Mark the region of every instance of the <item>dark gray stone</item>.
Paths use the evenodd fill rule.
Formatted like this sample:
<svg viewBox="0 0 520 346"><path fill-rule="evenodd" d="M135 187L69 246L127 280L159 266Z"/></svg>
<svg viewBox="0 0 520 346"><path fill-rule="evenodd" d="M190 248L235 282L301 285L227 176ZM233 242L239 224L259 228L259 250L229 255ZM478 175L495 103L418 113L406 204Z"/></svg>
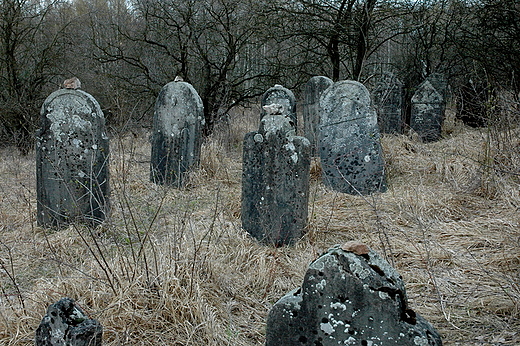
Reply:
<svg viewBox="0 0 520 346"><path fill-rule="evenodd" d="M36 331L35 342L35 346L98 346L102 345L102 327L100 323L93 319L89 319L81 308L75 304L74 300L68 298L64 298L59 301L49 306L45 315Z"/></svg>
<svg viewBox="0 0 520 346"><path fill-rule="evenodd" d="M378 116L378 122L381 133L395 134L399 134L403 133L404 125L403 108L404 88L404 84L391 73L385 73L373 92L374 106Z"/></svg>
<svg viewBox="0 0 520 346"><path fill-rule="evenodd" d="M295 243L304 233L307 222L309 189L310 143L306 138L294 135L294 128L289 118L279 114L268 114L262 118L259 131L247 133L244 140L243 159L242 194L242 227L255 238L265 243L280 246Z"/></svg>
<svg viewBox="0 0 520 346"><path fill-rule="evenodd" d="M311 142L311 155L316 157L319 140L318 130L320 116L319 111L319 99L324 90L331 86L333 82L330 78L322 76L314 76L306 83L304 94L303 110L304 132L304 136Z"/></svg>
<svg viewBox="0 0 520 346"><path fill-rule="evenodd" d="M313 346L361 345L380 346L396 345L401 346L439 346L443 344L437 332L426 320L409 308L404 284L399 274L382 258L374 250L357 254L336 246L310 264L301 287L292 291L278 301L272 308L268 315L266 334L266 346L300 346L304 345Z"/></svg>
<svg viewBox="0 0 520 346"><path fill-rule="evenodd" d="M367 89L360 83L353 81L341 81L334 84L324 91L320 99L321 116L320 121L320 156L324 183L337 191L352 194L368 194L378 191L382 192L386 191L385 172L376 113L371 107L370 95Z"/></svg>
<svg viewBox="0 0 520 346"><path fill-rule="evenodd" d="M188 82L178 81L166 84L158 95L155 106L153 124L153 131L151 137L151 158L150 173L151 181L160 184L170 185L176 187L181 187L185 185L187 176L199 164L202 139L202 131L204 123L204 110L202 101L195 89Z"/></svg>
<svg viewBox="0 0 520 346"><path fill-rule="evenodd" d="M441 132L444 115L444 99L441 93L433 86L429 80L425 80L418 88L411 100L411 111L410 126L419 136L422 141L427 142L438 141L441 137Z"/></svg>
<svg viewBox="0 0 520 346"><path fill-rule="evenodd" d="M261 101L262 110L261 111L261 118L263 118L267 113L263 106L274 104L283 105L283 110L282 115L289 118L293 125L296 132L297 130L296 99L292 91L278 84L273 87L269 88L263 95Z"/></svg>
<svg viewBox="0 0 520 346"><path fill-rule="evenodd" d="M80 222L95 225L101 223L109 213L109 141L106 133L104 116L98 103L91 95L81 90L61 89L48 96L41 109L41 127L37 133L36 150L37 182L37 218L39 226L50 227L76 222Z"/></svg>

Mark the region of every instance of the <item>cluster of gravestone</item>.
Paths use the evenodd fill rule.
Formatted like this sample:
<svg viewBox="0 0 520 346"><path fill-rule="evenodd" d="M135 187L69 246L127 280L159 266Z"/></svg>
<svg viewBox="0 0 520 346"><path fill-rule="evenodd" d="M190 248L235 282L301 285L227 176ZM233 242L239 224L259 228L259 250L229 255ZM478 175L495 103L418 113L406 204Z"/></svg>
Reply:
<svg viewBox="0 0 520 346"><path fill-rule="evenodd" d="M446 80L442 74L434 73L429 76L426 80L417 87L410 100L411 106L409 124L409 128L416 132L421 140L425 142L438 141L441 137L441 130L444 119L445 106L446 102L447 84ZM373 91L374 99L374 106L378 115L379 126L382 133L395 134L402 134L405 130L406 125L404 103L404 84L395 76L391 73L384 73L377 84Z"/></svg>
<svg viewBox="0 0 520 346"><path fill-rule="evenodd" d="M292 244L302 237L307 226L310 163L312 156L320 155L323 182L335 191L358 195L387 191L377 114L366 86L354 81L342 81L334 83L326 77L312 77L306 85L303 107L304 137L297 135L296 99L291 91L278 84L263 94L259 129L245 135L243 150L242 192L242 228L263 243L278 246ZM270 315L267 331L268 345L298 345L330 345L339 343L357 345L441 345L431 326L407 308L404 287L397 274L373 252L350 255L349 249L335 249L311 265L302 289L286 296L274 307ZM41 128L37 135L37 172L38 224L45 227L56 227L74 222L96 225L102 222L109 213L109 143L100 106L92 96L78 89L80 80L72 79L64 83L65 88L52 93L44 102L41 113ZM204 116L201 98L189 83L177 79L163 87L155 103L151 147L150 180L155 183L178 187L185 186L189 174L199 164ZM101 340L101 329L97 322L87 319L70 299L50 307L37 333L37 345L87 345L78 334L83 330L90 340ZM441 83L437 80L427 80L419 88L412 101L416 110L412 118L415 129L425 141L438 139L442 119L443 97L434 86ZM401 132L402 120L399 93L402 87L394 77L388 76L384 85L394 85L392 90L380 90L375 93L379 109L387 112L382 127L384 132ZM367 304L374 308L357 317ZM73 338L76 342L72 343L62 338Z"/></svg>

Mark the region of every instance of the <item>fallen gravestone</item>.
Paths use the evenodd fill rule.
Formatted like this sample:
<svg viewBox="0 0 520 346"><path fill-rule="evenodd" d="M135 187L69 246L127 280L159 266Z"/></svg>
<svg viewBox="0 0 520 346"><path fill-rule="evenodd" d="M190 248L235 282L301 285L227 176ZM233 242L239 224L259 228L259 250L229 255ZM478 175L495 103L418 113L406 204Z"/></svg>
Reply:
<svg viewBox="0 0 520 346"><path fill-rule="evenodd" d="M437 91L430 81L426 79L418 88L411 100L411 109L410 126L418 135L422 141L427 142L438 141L441 137L441 132L444 115L444 99L441 93Z"/></svg>
<svg viewBox="0 0 520 346"><path fill-rule="evenodd" d="M283 116L289 118L293 125L295 131L297 131L296 99L292 91L280 85L276 84L275 86L268 89L263 95L261 101L262 110L261 111L261 120L265 115L270 114L262 107L267 106L273 104L277 104L283 106Z"/></svg>
<svg viewBox="0 0 520 346"><path fill-rule="evenodd" d="M59 301L49 306L45 315L35 333L35 346L102 346L102 326L98 321L88 318L83 310L70 298L64 298Z"/></svg>
<svg viewBox="0 0 520 346"><path fill-rule="evenodd" d="M404 284L400 276L383 258L363 244L355 242L350 242L341 246L336 246L310 264L301 287L288 293L273 306L267 317L266 346L294 346L298 345L319 346L355 345L386 346L392 345L403 346L441 346L442 341L435 329L422 317L409 308Z"/></svg>
<svg viewBox="0 0 520 346"><path fill-rule="evenodd" d="M259 131L251 132L245 135L243 155L242 196L242 227L255 238L265 243L280 246L295 243L304 233L307 221L308 209L310 157L310 143L305 137L295 136L294 128L289 117L285 116L284 106L277 104L263 106L267 114L262 118Z"/></svg>
<svg viewBox="0 0 520 346"><path fill-rule="evenodd" d="M391 73L385 73L373 92L374 106L378 116L378 122L381 133L395 134L399 134L403 133L404 126L403 109L404 84Z"/></svg>
<svg viewBox="0 0 520 346"><path fill-rule="evenodd" d="M40 120L41 126L36 135L37 199L37 218L39 226L50 227L58 226L76 221L93 225L101 223L107 216L109 208L109 141L106 132L104 115L97 101L90 94L77 89L80 81L76 78L64 83L67 88L53 92L43 103Z"/></svg>
<svg viewBox="0 0 520 346"><path fill-rule="evenodd" d="M176 187L181 187L185 185L187 176L199 163L204 119L203 104L201 99L192 85L177 78L176 81L166 84L159 94L155 104L153 124L153 131L151 137L151 154L150 177L151 181L160 184L170 185Z"/></svg>
<svg viewBox="0 0 520 346"><path fill-rule="evenodd" d="M333 84L333 81L327 77L321 76L314 76L306 83L304 94L303 110L304 132L304 136L311 142L311 156L317 156L317 151L319 139L318 130L320 116L319 109L319 99L324 90L325 90Z"/></svg>
<svg viewBox="0 0 520 346"><path fill-rule="evenodd" d="M335 83L324 92L320 99L321 116L320 121L320 138L319 147L324 183L336 191L352 194L369 194L377 191L386 192L385 172L376 113L371 107L370 95L367 89L360 83L353 81L344 81Z"/></svg>

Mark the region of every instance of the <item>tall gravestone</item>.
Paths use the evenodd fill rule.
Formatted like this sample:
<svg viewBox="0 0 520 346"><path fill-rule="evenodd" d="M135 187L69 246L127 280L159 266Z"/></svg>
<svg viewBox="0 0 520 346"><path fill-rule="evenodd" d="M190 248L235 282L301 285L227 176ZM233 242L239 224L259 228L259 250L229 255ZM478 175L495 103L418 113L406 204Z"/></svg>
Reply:
<svg viewBox="0 0 520 346"><path fill-rule="evenodd" d="M319 139L318 130L320 114L319 113L319 99L324 90L331 86L333 82L330 78L322 76L314 76L306 83L304 94L303 110L304 132L304 136L311 142L311 155L316 157Z"/></svg>
<svg viewBox="0 0 520 346"><path fill-rule="evenodd" d="M396 76L391 73L385 73L376 87L373 93L374 104L378 117L378 122L381 133L396 134L403 133L404 126L403 107L404 85Z"/></svg>
<svg viewBox="0 0 520 346"><path fill-rule="evenodd" d="M79 79L74 85L64 84L71 89L61 89L48 96L41 109L40 128L37 134L36 148L37 184L37 216L38 224L45 227L52 227L75 222L79 222L95 225L101 223L107 215L109 210L109 142L106 132L104 115L98 103L90 94L76 89L79 85Z"/></svg>
<svg viewBox="0 0 520 346"><path fill-rule="evenodd" d="M371 107L370 95L367 89L360 83L353 81L341 81L334 84L324 92L320 99L321 118L320 123L320 156L324 183L336 191L352 194L369 194L377 191L386 192L386 184L383 159L376 113Z"/></svg>
<svg viewBox="0 0 520 346"><path fill-rule="evenodd" d="M310 144L306 138L295 135L294 127L289 117L285 116L283 105L273 104L264 106L268 113L262 118L259 131L251 132L245 135L243 155L242 196L242 223L243 229L262 242L278 246L291 244L298 240L304 233L307 222L309 190Z"/></svg>
<svg viewBox="0 0 520 346"><path fill-rule="evenodd" d="M436 330L421 316L408 307L405 286L400 275L383 258L363 244L355 242L350 242L340 246L336 246L310 264L304 278L302 286L290 292L275 303L268 315L266 330L266 346L290 346L313 345L330 346L344 345L403 346L442 346L442 341Z"/></svg>
<svg viewBox="0 0 520 346"><path fill-rule="evenodd" d="M410 126L419 136L422 141L427 142L438 141L441 137L441 132L444 115L444 99L442 95L432 84L429 80L425 80L418 88L411 100L411 109Z"/></svg>
<svg viewBox="0 0 520 346"><path fill-rule="evenodd" d="M191 84L181 81L174 81L165 85L160 92L155 105L153 123L153 131L151 137L151 155L150 176L152 182L179 187L183 186L186 182L187 175L199 164L202 139L202 131L204 123L204 110L202 101L198 94Z"/></svg>
<svg viewBox="0 0 520 346"><path fill-rule="evenodd" d="M276 84L275 86L268 89L263 95L261 101L262 110L261 111L261 119L269 113L262 107L273 104L277 104L283 106L283 113L282 115L290 119L293 124L295 131L297 131L297 123L296 104L296 100L293 92L286 88L281 85Z"/></svg>
<svg viewBox="0 0 520 346"><path fill-rule="evenodd" d="M64 298L59 301L49 306L45 315L35 333L35 346L102 346L102 325L96 320L88 318L84 311L70 298Z"/></svg>

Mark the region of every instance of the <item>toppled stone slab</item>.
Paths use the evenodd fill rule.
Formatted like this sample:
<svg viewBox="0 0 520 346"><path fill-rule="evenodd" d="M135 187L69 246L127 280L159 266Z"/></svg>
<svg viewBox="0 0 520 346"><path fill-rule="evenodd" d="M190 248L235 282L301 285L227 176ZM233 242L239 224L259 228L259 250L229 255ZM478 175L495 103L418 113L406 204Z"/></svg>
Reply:
<svg viewBox="0 0 520 346"><path fill-rule="evenodd" d="M301 287L290 292L275 304L267 317L266 346L299 346L303 345L314 346L358 345L385 346L391 345L406 346L441 346L442 341L435 329L422 317L409 308L404 284L400 275L381 257L375 252L358 243L352 243L334 247L310 264Z"/></svg>
<svg viewBox="0 0 520 346"><path fill-rule="evenodd" d="M102 345L102 326L98 321L88 318L83 310L70 298L64 298L59 301L49 306L46 313L36 331L35 340L35 346L98 346Z"/></svg>

